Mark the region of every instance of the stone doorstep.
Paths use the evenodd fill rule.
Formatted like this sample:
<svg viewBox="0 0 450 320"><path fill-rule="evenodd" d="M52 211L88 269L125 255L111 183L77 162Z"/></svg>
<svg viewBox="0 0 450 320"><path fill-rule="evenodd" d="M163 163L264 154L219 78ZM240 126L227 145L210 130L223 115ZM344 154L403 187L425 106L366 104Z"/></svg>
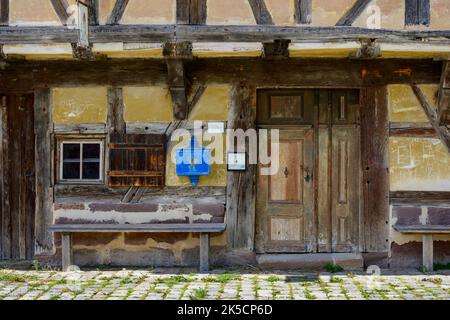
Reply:
<svg viewBox="0 0 450 320"><path fill-rule="evenodd" d="M360 271L363 270L363 258L361 254L353 253L316 253L312 254L258 254L256 258L259 267L264 270L276 269L283 270L289 269L312 270L316 271L319 270L323 270L324 265L328 262L332 262L343 267L345 271L352 270L356 270Z"/></svg>

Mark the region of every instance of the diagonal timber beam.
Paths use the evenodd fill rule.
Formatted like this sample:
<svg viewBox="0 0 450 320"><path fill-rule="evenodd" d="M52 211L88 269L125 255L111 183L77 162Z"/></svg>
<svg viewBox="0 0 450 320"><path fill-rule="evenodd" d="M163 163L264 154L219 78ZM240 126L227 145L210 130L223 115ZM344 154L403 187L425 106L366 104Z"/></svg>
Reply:
<svg viewBox="0 0 450 320"><path fill-rule="evenodd" d="M68 11L69 5L67 0L51 0L51 3L62 24L65 25L67 24L67 21L69 18L70 17Z"/></svg>
<svg viewBox="0 0 450 320"><path fill-rule="evenodd" d="M112 25L119 24L122 17L128 4L129 0L116 0L113 10L110 16L109 16L106 24L108 25Z"/></svg>
<svg viewBox="0 0 450 320"><path fill-rule="evenodd" d="M257 24L260 25L274 25L273 20L271 15L265 4L265 0L248 0L248 1L250 5L255 19Z"/></svg>
<svg viewBox="0 0 450 320"><path fill-rule="evenodd" d="M366 8L368 5L372 0L357 0L354 4L340 19L336 24L336 26L351 26L355 20L359 17Z"/></svg>
<svg viewBox="0 0 450 320"><path fill-rule="evenodd" d="M421 105L432 126L439 138L441 142L450 154L450 132L448 127L442 125L439 125L436 112L432 106L431 106L423 92L416 84L411 85L413 91Z"/></svg>
<svg viewBox="0 0 450 320"><path fill-rule="evenodd" d="M9 21L9 0L0 0L0 25L8 25Z"/></svg>
<svg viewBox="0 0 450 320"><path fill-rule="evenodd" d="M439 125L450 125L450 61L445 61L443 65L439 90L438 97L438 119Z"/></svg>

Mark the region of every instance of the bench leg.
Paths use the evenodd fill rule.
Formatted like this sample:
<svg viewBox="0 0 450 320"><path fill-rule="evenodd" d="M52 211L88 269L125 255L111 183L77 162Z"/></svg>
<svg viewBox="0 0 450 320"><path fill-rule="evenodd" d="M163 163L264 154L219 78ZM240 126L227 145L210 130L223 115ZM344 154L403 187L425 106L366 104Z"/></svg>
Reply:
<svg viewBox="0 0 450 320"><path fill-rule="evenodd" d="M65 273L68 270L69 266L73 265L72 241L72 237L70 233L62 233L62 269Z"/></svg>
<svg viewBox="0 0 450 320"><path fill-rule="evenodd" d="M200 236L200 272L205 272L209 270L209 234L207 233L201 233Z"/></svg>
<svg viewBox="0 0 450 320"><path fill-rule="evenodd" d="M433 236L430 234L425 234L422 236L423 250L423 265L426 271L433 271Z"/></svg>

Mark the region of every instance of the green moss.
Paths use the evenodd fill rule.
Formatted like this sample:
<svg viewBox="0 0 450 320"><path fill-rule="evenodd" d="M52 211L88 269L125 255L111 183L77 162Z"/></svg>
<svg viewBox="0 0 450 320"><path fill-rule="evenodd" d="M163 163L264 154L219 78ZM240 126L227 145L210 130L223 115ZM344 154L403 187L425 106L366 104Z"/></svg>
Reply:
<svg viewBox="0 0 450 320"><path fill-rule="evenodd" d="M344 269L339 265L335 264L331 262L327 262L324 266L324 269L331 273L335 273L342 272Z"/></svg>

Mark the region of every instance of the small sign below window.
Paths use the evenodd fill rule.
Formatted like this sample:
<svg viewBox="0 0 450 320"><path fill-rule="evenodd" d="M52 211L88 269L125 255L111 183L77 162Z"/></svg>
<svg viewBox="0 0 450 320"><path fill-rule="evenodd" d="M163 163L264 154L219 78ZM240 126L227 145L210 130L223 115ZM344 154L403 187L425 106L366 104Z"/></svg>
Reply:
<svg viewBox="0 0 450 320"><path fill-rule="evenodd" d="M227 158L227 170L230 171L244 171L247 169L246 166L246 153L242 152L242 153L237 152L239 153L228 153Z"/></svg>

